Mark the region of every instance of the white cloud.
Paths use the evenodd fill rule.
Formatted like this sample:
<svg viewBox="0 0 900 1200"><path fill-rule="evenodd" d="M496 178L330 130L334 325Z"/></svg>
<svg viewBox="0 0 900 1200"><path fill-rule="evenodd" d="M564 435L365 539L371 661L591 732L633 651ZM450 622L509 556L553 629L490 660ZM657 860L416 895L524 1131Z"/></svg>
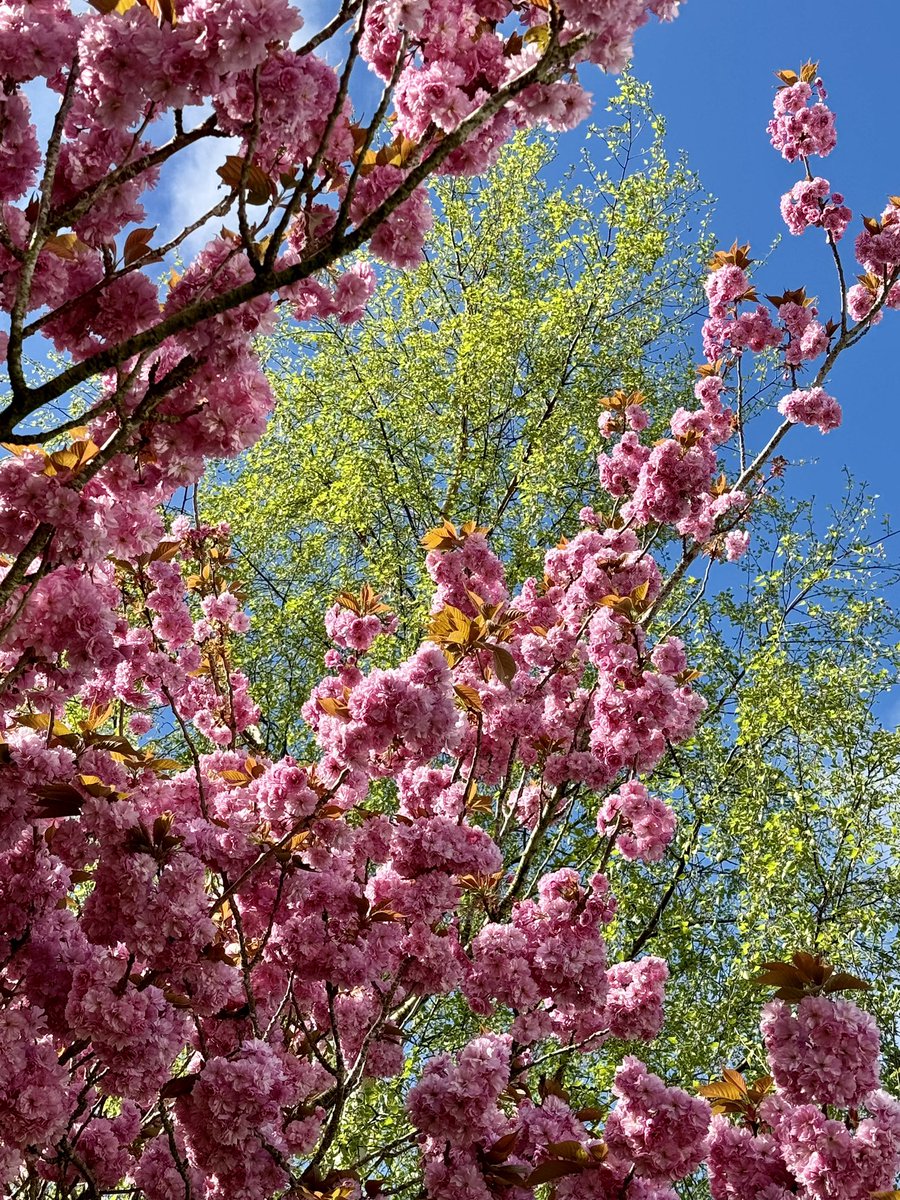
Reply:
<svg viewBox="0 0 900 1200"><path fill-rule="evenodd" d="M38 145L44 147L48 142L61 99L59 94L50 90L43 79L36 79L25 84L21 89L28 101L31 108L31 118L37 132Z"/></svg>
<svg viewBox="0 0 900 1200"><path fill-rule="evenodd" d="M225 187L216 172L229 155L239 152L240 144L237 138L206 138L188 147L175 156L163 170L158 189L152 201L152 207L160 216L162 240L166 240L177 232L198 219L225 196ZM219 217L207 222L191 234L180 246L181 257L188 263L227 221ZM208 115L198 108L196 120L200 122Z"/></svg>

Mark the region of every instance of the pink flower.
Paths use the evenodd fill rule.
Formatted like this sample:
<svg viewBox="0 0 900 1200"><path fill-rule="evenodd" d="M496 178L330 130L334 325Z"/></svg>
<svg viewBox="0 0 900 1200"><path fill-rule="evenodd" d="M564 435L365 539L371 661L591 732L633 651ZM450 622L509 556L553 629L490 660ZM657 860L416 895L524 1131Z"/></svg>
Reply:
<svg viewBox="0 0 900 1200"><path fill-rule="evenodd" d="M780 206L783 219L793 235L801 234L810 227L820 227L831 233L836 241L841 239L852 217L851 210L844 205L842 196L837 193L830 194L829 180L817 177L810 180L801 180L782 196Z"/></svg>
<svg viewBox="0 0 900 1200"><path fill-rule="evenodd" d="M153 727L154 723L151 717L143 713L133 713L129 719L129 729L137 736L142 736L150 731Z"/></svg>
<svg viewBox="0 0 900 1200"><path fill-rule="evenodd" d="M823 102L824 94L820 81L816 81L817 90L821 98L815 101L813 89L808 83L800 82L778 89L774 102L774 117L767 127L773 147L789 162L814 155L827 156L836 145L835 121L834 115Z"/></svg>
<svg viewBox="0 0 900 1200"><path fill-rule="evenodd" d="M676 823L676 816L673 810L661 800L651 796L643 784L633 779L606 799L598 812L597 827L602 836L610 836L616 829L616 846L625 858L653 862L661 859L674 834Z"/></svg>
<svg viewBox="0 0 900 1200"><path fill-rule="evenodd" d="M659 1077L648 1072L643 1063L628 1055L617 1070L612 1090L619 1100L606 1122L606 1139L611 1153L615 1158L633 1163L636 1175L652 1180L671 1181L690 1175L701 1163L706 1153L710 1111L707 1101L676 1088L668 1088Z"/></svg>
<svg viewBox="0 0 900 1200"><path fill-rule="evenodd" d="M878 1087L879 1036L874 1020L850 1001L822 996L802 998L794 1015L786 1003L775 1000L764 1006L761 1027L772 1073L781 1093L793 1104L809 1103L842 1107L858 1106L865 1094Z"/></svg>
<svg viewBox="0 0 900 1200"><path fill-rule="evenodd" d="M455 1059L445 1054L432 1059L426 1065L419 1080L410 1090L406 1107L416 1128L442 1141L461 1146L477 1144L502 1121L497 1104L509 1081L510 1038L488 1034L470 1041Z"/></svg>
<svg viewBox="0 0 900 1200"><path fill-rule="evenodd" d="M877 298L869 288L861 284L854 284L847 291L847 306L850 316L856 321L861 321L868 316ZM883 313L879 311L874 316L871 321L873 325L881 322Z"/></svg>
<svg viewBox="0 0 900 1200"><path fill-rule="evenodd" d="M742 558L749 548L750 540L750 533L745 530L732 530L725 534L725 551L727 561L734 562Z"/></svg>
<svg viewBox="0 0 900 1200"><path fill-rule="evenodd" d="M608 989L606 1012L607 1026L611 1035L624 1040L640 1039L650 1040L658 1035L663 1023L664 985L670 974L664 959L647 957L635 961L616 964L607 971Z"/></svg>
<svg viewBox="0 0 900 1200"><path fill-rule="evenodd" d="M842 418L841 408L835 399L819 387L796 390L783 397L778 406L778 411L792 423L800 423L812 426L818 426L822 435L840 426Z"/></svg>
<svg viewBox="0 0 900 1200"><path fill-rule="evenodd" d="M718 313L731 303L742 297L750 289L750 283L744 271L734 264L728 264L710 273L707 278L705 286L710 306L710 310Z"/></svg>
<svg viewBox="0 0 900 1200"><path fill-rule="evenodd" d="M325 628L330 638L340 647L365 654L379 635L393 633L397 627L397 619L390 614L374 614L362 615L340 604L335 604L325 614Z"/></svg>
<svg viewBox="0 0 900 1200"><path fill-rule="evenodd" d="M716 1116L712 1121L707 1164L712 1200L743 1200L748 1196L763 1196L770 1200L787 1200L794 1192L796 1184L784 1161L779 1147L771 1135L763 1133L756 1135L748 1128L735 1127L722 1117Z"/></svg>

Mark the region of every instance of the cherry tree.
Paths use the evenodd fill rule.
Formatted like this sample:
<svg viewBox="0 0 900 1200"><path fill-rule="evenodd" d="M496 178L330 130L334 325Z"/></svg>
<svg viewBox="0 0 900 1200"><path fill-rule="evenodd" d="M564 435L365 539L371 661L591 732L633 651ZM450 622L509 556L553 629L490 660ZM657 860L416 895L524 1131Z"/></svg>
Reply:
<svg viewBox="0 0 900 1200"><path fill-rule="evenodd" d="M838 246L852 214L807 162L834 147L834 121L814 66L783 73L770 132L776 149L808 174L782 201L790 230L822 229L839 276L840 318L823 324L801 289L758 304L745 246L713 260L696 408L672 413L670 436L650 445L641 397L619 393L605 401L600 479L611 508L583 510L581 531L545 555L544 576L511 589L482 529L446 523L424 535L434 594L426 640L407 661L384 669L366 662L374 641L395 631L389 607L369 588L341 593L326 618L334 649L304 711L318 747L315 763L264 759L254 744L258 711L230 650L248 623L230 576L227 528L160 516L159 504L199 476L206 458L237 453L258 435L271 398L252 346L283 304L300 320L327 312L357 319L374 280L368 266L338 264L362 244L394 267L415 263L430 215L423 183L433 171L479 171L513 128L537 121L568 128L588 106L572 72L579 60L619 69L646 14L674 16L675 3L461 4L350 4L298 48L299 13L285 2L135 6L84 15L47 0L3 7L2 281L8 379L0 476L3 551L0 797L0 1167L10 1196L299 1197L392 1196L524 1200L549 1187L556 1196L665 1200L706 1161L713 1194L861 1198L893 1186L900 1161L900 1105L879 1090L878 1035L870 1017L834 993L861 983L804 954L765 973L781 994L762 1015L772 1078L748 1084L734 1071L699 1095L669 1085L628 1054L616 1070L611 1109L575 1102L555 1076L606 1045L652 1039L662 1027L666 963L654 958L609 963L606 932L617 907L604 872L613 853L635 862L659 860L675 832L674 814L640 782L668 749L689 738L705 705L680 639L664 626L667 599L697 556L734 560L746 549L753 508L778 466L773 452L795 423L835 429L841 409L824 388L833 363L900 300L900 208L892 201L855 241L865 276L848 290ZM235 136L240 153L222 156L223 201L171 237L142 226L141 194L189 146ZM754 353L775 355L787 379L778 430L752 459L745 448L739 363ZM215 236L167 286L154 270L210 218L232 213L239 230ZM368 120L353 119L351 73L362 59L385 84ZM27 107L36 79L60 100L42 155ZM390 1138L374 1122L346 1137L356 1104L375 1088L393 1121ZM569 822L596 824L595 854L580 870L566 861ZM184 761L159 756L150 737L167 716L179 728ZM739 442L738 477L720 474L720 449ZM677 534L684 553L670 566L652 550ZM337 71L315 52L332 40L345 49ZM470 1025L458 1046L440 1038ZM465 1019L441 1022L451 1003Z"/></svg>
<svg viewBox="0 0 900 1200"><path fill-rule="evenodd" d="M300 321L327 312L357 318L375 282L369 266L338 268L342 258L366 243L384 262L405 267L417 261L432 214L423 184L435 171L469 173L484 169L514 129L537 123L568 129L586 114L590 101L573 74L579 61L619 70L630 55L632 32L653 13L671 18L679 5L669 0L523 5L499 2L410 5L351 0L304 42L301 11L287 0L186 5L97 1L98 13L74 13L66 0L23 0L4 6L0 34L2 151L0 155L0 275L9 328L2 338L10 387L0 417L0 440L13 446L43 445L77 429L72 462L58 460L52 480L20 502L9 492L7 550L15 557L0 587L2 603L25 581L33 589L50 570L144 550L162 533L155 507L176 489L196 479L206 457L233 455L258 436L272 399L251 340L271 327L277 304L291 307ZM222 199L182 228L147 227L142 197L191 153L222 144ZM171 261L208 222L228 217L238 229L213 238L163 291L154 263ZM383 83L380 98L357 118L352 101L356 79L366 67ZM43 153L28 105L37 97L44 108L58 97ZM48 368L50 350L64 357Z"/></svg>

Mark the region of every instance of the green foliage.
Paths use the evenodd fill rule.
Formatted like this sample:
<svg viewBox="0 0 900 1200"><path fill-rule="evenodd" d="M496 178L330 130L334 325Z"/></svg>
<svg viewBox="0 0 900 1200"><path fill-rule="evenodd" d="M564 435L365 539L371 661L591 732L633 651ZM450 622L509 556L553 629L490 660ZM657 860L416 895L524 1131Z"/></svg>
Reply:
<svg viewBox="0 0 900 1200"><path fill-rule="evenodd" d="M695 739L669 754L649 786L671 796L680 813L679 839L664 862L642 874L611 865L622 914L615 934L621 953L650 952L668 958L672 973L665 1031L649 1057L684 1080L748 1058L751 1071L762 1068L756 1029L760 1001L772 993L749 985L762 961L808 949L876 984L866 1002L886 1031L895 1029L900 1014L894 946L900 870L900 733L886 723L900 666L898 619L885 598L900 577L888 556L890 537L862 492L851 492L827 529L818 528L811 505L790 514L776 510L739 585L700 599L679 631L691 647L689 658L705 667L702 687L710 705ZM900 1072L897 1046L885 1046L890 1077Z"/></svg>
<svg viewBox="0 0 900 1200"><path fill-rule="evenodd" d="M202 497L202 513L229 520L251 590L254 627L245 664L270 725L264 731L272 751L298 744L300 706L321 669L323 608L338 590L367 581L386 594L415 639L424 606L419 537L444 518L486 524L514 579L540 569L541 548L577 525L577 512L595 494L598 399L619 387L643 390L660 413L668 412L689 384L687 321L698 306L700 265L707 256L704 197L684 161L670 162L663 147L663 123L650 111L648 87L626 77L611 107L611 128L590 130L583 160L561 183L551 184L555 152L552 142L517 139L484 181L444 180L437 187L441 216L427 244L427 262L415 272L391 276L374 297L365 321L349 328L325 323L299 347L284 331L265 348L279 402L267 433L229 478Z"/></svg>

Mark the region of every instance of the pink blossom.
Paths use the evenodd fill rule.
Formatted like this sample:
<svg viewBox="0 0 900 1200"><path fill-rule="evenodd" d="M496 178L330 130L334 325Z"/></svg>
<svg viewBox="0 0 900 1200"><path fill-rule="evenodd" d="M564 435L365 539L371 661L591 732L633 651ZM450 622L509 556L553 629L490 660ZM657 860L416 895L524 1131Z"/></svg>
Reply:
<svg viewBox="0 0 900 1200"><path fill-rule="evenodd" d="M707 278L705 286L710 305L711 312L719 314L731 303L741 298L750 289L750 283L744 271L736 265L729 264L711 272Z"/></svg>
<svg viewBox="0 0 900 1200"><path fill-rule="evenodd" d="M31 1145L56 1141L63 1133L75 1098L70 1092L65 1070L59 1063L40 1009L7 1007L0 1014L0 1044L2 1048L2 1067L0 1071L0 1110L3 1116L2 1142L7 1150L14 1152L13 1161Z"/></svg>
<svg viewBox="0 0 900 1200"><path fill-rule="evenodd" d="M872 1192L892 1188L900 1163L900 1104L881 1091L873 1091L862 1100L868 1113L854 1128L843 1121L829 1118L820 1107L810 1104L792 1105L779 1096L763 1101L762 1115L772 1127L774 1140L785 1163L803 1194L813 1200L830 1200L837 1195L843 1200L866 1200Z"/></svg>
<svg viewBox="0 0 900 1200"><path fill-rule="evenodd" d="M725 534L725 552L727 561L734 562L742 558L749 548L750 540L750 533L745 530L732 530Z"/></svg>
<svg viewBox="0 0 900 1200"><path fill-rule="evenodd" d="M877 298L870 289L861 284L854 284L847 291L847 306L850 316L856 321L861 321L868 317ZM882 319L882 314L879 310L870 320L873 325L879 323Z"/></svg>
<svg viewBox="0 0 900 1200"><path fill-rule="evenodd" d="M675 812L661 800L651 796L643 784L633 779L608 797L598 812L597 823L598 831L606 837L615 833L617 848L624 857L648 862L659 861L674 834L676 823Z"/></svg>
<svg viewBox="0 0 900 1200"><path fill-rule="evenodd" d="M801 389L793 391L779 401L778 411L790 421L818 427L823 435L841 425L842 415L841 409L837 401L818 386L812 389Z"/></svg>
<svg viewBox="0 0 900 1200"><path fill-rule="evenodd" d="M781 1092L794 1104L809 1103L842 1107L857 1106L866 1093L878 1087L879 1036L874 1020L849 1001L821 996L801 999L795 1016L783 1001L773 1001L764 1007L761 1027L772 1073Z"/></svg>
<svg viewBox="0 0 900 1200"><path fill-rule="evenodd" d="M749 1195L765 1196L769 1200L787 1200L794 1194L795 1182L787 1167L777 1144L769 1133L756 1135L749 1129L732 1126L724 1117L715 1116L712 1121L707 1164L712 1200L740 1200Z"/></svg>
<svg viewBox="0 0 900 1200"><path fill-rule="evenodd" d="M617 1070L612 1090L618 1102L607 1120L605 1136L612 1156L633 1162L636 1175L653 1180L675 1180L691 1174L704 1159L711 1113L706 1101L676 1088L667 1087L659 1077L650 1073L638 1059L628 1055Z"/></svg>
<svg viewBox="0 0 900 1200"><path fill-rule="evenodd" d="M431 1136L458 1146L468 1146L483 1140L485 1135L503 1122L496 1104L509 1081L510 1038L487 1034L468 1043L455 1059L446 1054L429 1060L419 1080L410 1091L407 1106L412 1120L416 1127Z"/></svg>
<svg viewBox="0 0 900 1200"><path fill-rule="evenodd" d="M894 274L900 264L900 209L891 204L881 213L881 220L866 226L857 237L855 243L856 257L866 271L878 277Z"/></svg>
<svg viewBox="0 0 900 1200"><path fill-rule="evenodd" d="M774 100L774 119L769 123L768 130L773 147L789 162L814 155L827 156L836 145L835 121L833 112L825 105L822 99L816 100L813 89L808 83L800 82L779 89ZM816 88L821 96L823 90L818 83Z"/></svg>
<svg viewBox="0 0 900 1200"><path fill-rule="evenodd" d="M369 650L376 637L394 632L397 626L396 619L388 614L375 614L361 615L337 603L327 611L325 617L325 628L329 636L338 646L363 653Z"/></svg>
<svg viewBox="0 0 900 1200"><path fill-rule="evenodd" d="M821 227L833 236L835 241L840 241L852 217L851 211L843 202L843 196L837 193L831 194L829 181L819 176L809 180L798 181L781 199L781 210L782 216L791 233L795 235L801 234L811 227Z"/></svg>
<svg viewBox="0 0 900 1200"><path fill-rule="evenodd" d="M608 992L606 1010L607 1027L612 1036L625 1040L639 1039L651 1040L659 1033L663 1023L664 986L670 974L664 960L651 956L634 961L616 964L607 970Z"/></svg>

